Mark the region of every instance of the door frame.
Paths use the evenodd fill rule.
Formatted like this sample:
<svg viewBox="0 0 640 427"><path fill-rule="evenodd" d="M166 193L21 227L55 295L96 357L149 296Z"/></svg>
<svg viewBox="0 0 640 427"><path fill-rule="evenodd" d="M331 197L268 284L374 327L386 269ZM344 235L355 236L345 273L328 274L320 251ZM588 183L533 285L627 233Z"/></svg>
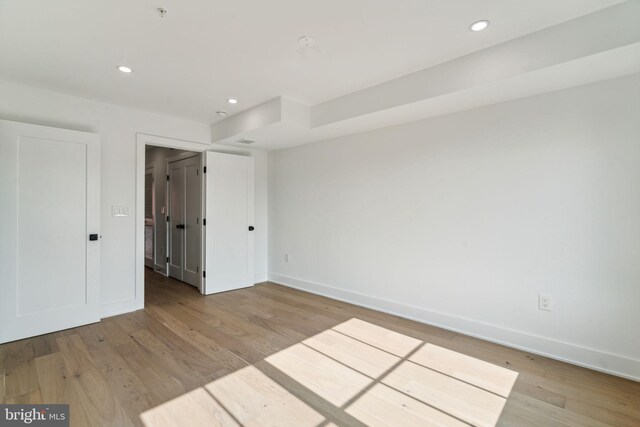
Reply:
<svg viewBox="0 0 640 427"><path fill-rule="evenodd" d="M144 218L145 214L144 207L144 189L145 171L146 167L145 162L145 146L149 145L193 151L201 153L215 147L213 144L190 141L152 135L141 133L136 133L136 193L135 226L136 240L135 249L135 294L132 304L130 300L125 302L126 306L116 308L113 311L125 312L137 310L144 308L144 279L145 267L144 260L145 256L144 251Z"/></svg>
<svg viewBox="0 0 640 427"><path fill-rule="evenodd" d="M191 152L181 153L174 156L168 157L165 160L165 170L167 177L169 174L169 165L172 163L196 157L200 157L200 170L203 170L204 160L204 155L200 152L195 152ZM204 188L205 182L203 177L204 173L200 174L200 219L204 218L205 208L205 195ZM166 186L165 198L166 214L170 216L171 190L170 184ZM204 234L201 226L200 265L203 270L204 267ZM168 224L164 224L167 229L165 246L167 249L167 256L171 247L171 233L172 231ZM200 293L204 293L204 289L202 277L201 276L197 286ZM170 263L167 261L165 270L167 277L170 277L169 271L170 267Z"/></svg>

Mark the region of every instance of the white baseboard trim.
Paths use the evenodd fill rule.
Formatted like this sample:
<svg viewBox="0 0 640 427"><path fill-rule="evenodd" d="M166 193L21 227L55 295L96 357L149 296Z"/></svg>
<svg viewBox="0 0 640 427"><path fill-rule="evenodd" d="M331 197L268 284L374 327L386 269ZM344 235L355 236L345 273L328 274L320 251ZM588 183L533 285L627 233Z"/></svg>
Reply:
<svg viewBox="0 0 640 427"><path fill-rule="evenodd" d="M378 298L363 294L276 273L268 273L269 281L286 286L405 318L507 346L542 356L633 380L640 381L640 360L601 351L573 344L566 343L520 331L410 305Z"/></svg>
<svg viewBox="0 0 640 427"><path fill-rule="evenodd" d="M269 277L267 272L263 272L259 273L255 273L254 276L254 284L265 282L269 280Z"/></svg>
<svg viewBox="0 0 640 427"><path fill-rule="evenodd" d="M126 300L118 301L110 303L102 304L101 309L101 318L105 318L127 313L142 309L144 308L144 303L142 303L136 299L128 299Z"/></svg>

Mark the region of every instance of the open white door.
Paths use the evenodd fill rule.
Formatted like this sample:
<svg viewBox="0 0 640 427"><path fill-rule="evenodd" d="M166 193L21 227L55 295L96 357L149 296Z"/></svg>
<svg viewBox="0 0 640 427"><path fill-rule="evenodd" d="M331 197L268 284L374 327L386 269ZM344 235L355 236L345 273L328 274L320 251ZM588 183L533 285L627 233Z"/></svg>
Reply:
<svg viewBox="0 0 640 427"><path fill-rule="evenodd" d="M99 321L100 275L99 209L100 191L100 141L98 135L74 131L0 120L0 343L7 342Z"/></svg>
<svg viewBox="0 0 640 427"><path fill-rule="evenodd" d="M205 262L204 293L208 294L226 291L254 285L254 239L253 235L254 205L254 159L250 157L212 152L205 152L205 217Z"/></svg>

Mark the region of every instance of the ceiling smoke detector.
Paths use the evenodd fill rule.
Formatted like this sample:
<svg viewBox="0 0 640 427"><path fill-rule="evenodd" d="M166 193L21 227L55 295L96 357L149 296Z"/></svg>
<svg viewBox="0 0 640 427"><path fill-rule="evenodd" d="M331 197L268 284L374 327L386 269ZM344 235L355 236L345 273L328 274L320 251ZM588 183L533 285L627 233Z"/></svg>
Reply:
<svg viewBox="0 0 640 427"><path fill-rule="evenodd" d="M298 39L298 42L299 46L306 48L311 48L315 47L317 41L313 38L308 36L303 36Z"/></svg>
<svg viewBox="0 0 640 427"><path fill-rule="evenodd" d="M225 117L227 116L227 112L225 111L217 111L216 114L220 117Z"/></svg>
<svg viewBox="0 0 640 427"><path fill-rule="evenodd" d="M247 138L242 138L236 142L239 142L237 143L245 144L247 145L252 144L256 142L255 140L245 139Z"/></svg>

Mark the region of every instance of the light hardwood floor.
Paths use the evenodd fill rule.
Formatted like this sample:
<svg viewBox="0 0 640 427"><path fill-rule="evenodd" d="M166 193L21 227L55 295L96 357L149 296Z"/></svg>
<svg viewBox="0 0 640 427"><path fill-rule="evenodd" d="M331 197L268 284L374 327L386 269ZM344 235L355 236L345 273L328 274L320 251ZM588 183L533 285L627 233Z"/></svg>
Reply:
<svg viewBox="0 0 640 427"><path fill-rule="evenodd" d="M380 424L393 426L414 425L488 425L521 426L640 426L640 384L378 312L272 284L260 284L252 288L204 297L192 287L147 271L146 310L105 319L100 323L0 345L1 403L70 403L72 426L185 425L238 425L328 426Z"/></svg>

